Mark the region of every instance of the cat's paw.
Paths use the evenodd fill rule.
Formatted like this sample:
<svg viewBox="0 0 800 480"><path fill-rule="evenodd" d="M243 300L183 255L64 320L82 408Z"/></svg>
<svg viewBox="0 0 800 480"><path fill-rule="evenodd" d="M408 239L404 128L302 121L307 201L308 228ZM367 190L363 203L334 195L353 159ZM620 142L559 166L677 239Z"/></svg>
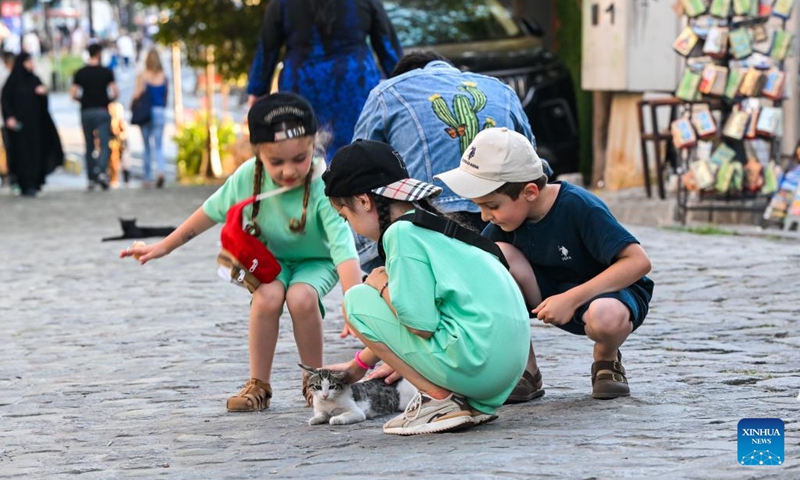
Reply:
<svg viewBox="0 0 800 480"><path fill-rule="evenodd" d="M363 418L353 417L341 415L331 417L329 423L332 425L345 425L352 424L360 422L364 420Z"/></svg>
<svg viewBox="0 0 800 480"><path fill-rule="evenodd" d="M311 425L317 425L327 423L329 417L321 415L319 415L313 417L309 419L308 424Z"/></svg>

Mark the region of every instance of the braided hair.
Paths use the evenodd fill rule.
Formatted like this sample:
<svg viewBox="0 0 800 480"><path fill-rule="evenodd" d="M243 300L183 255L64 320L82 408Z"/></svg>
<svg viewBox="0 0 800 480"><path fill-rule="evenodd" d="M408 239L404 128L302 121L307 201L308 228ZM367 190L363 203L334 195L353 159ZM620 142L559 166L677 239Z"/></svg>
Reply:
<svg viewBox="0 0 800 480"><path fill-rule="evenodd" d="M302 213L300 219L290 219L289 228L293 233L304 233L307 219L307 210L310 199L311 184L314 166L312 164L311 168L306 176L304 183L304 193L302 203ZM262 191L264 166L260 158L256 158L255 165L253 185L253 195L258 196ZM260 236L261 230L256 221L260 208L261 200L256 200L253 204L251 212L251 217L250 221L245 228L248 233L255 236Z"/></svg>
<svg viewBox="0 0 800 480"><path fill-rule="evenodd" d="M252 206L251 215L251 219L245 228L246 231L252 235L258 237L261 232L260 228L257 224L256 220L260 207L260 200L256 200ZM256 196L260 194L262 185L264 168L263 164L259 158L256 158L255 165L253 188L253 195Z"/></svg>

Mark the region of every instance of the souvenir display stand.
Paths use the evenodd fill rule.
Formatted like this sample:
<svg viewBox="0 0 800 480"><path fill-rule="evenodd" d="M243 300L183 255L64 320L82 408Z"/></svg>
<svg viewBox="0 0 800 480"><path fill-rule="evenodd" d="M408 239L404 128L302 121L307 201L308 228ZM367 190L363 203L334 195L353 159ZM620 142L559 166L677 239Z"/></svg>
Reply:
<svg viewBox="0 0 800 480"><path fill-rule="evenodd" d="M793 36L785 27L795 0L680 0L686 25L673 44L673 49L685 59L683 72L675 96L681 100L680 110L670 127L673 143L679 153L678 212L681 221L685 223L688 212L695 210L707 211L711 222L715 211L750 211L758 219L777 190L784 175L792 167L790 159L781 158L780 146L783 124L782 102L786 89L784 64ZM766 214L763 223L773 222Z"/></svg>

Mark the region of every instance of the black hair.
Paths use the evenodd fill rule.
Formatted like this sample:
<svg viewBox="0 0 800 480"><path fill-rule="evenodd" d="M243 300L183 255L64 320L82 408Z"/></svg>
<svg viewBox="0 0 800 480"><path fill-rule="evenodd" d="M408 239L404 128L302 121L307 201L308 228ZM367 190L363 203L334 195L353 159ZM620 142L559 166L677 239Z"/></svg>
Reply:
<svg viewBox="0 0 800 480"><path fill-rule="evenodd" d="M312 0L311 4L312 6L314 21L324 40L332 34L336 17L336 0Z"/></svg>
<svg viewBox="0 0 800 480"><path fill-rule="evenodd" d="M101 44L97 43L92 43L94 44L89 45L87 49L90 57L91 58L97 57L102 51L103 48Z"/></svg>
<svg viewBox="0 0 800 480"><path fill-rule="evenodd" d="M526 182L507 182L491 193L507 195L509 197L513 200L518 198L526 185L532 183L536 185L540 191L544 188L547 183L548 179L546 175L543 175L537 179Z"/></svg>
<svg viewBox="0 0 800 480"><path fill-rule="evenodd" d="M390 74L388 78L392 78L416 69L424 68L429 63L436 60L445 62L452 66L453 64L445 57L436 51L430 50L426 50L408 53L399 60L394 69Z"/></svg>
<svg viewBox="0 0 800 480"><path fill-rule="evenodd" d="M3 61L6 65L11 64L13 64L14 61L16 56L13 52L9 51L3 51L2 56Z"/></svg>
<svg viewBox="0 0 800 480"><path fill-rule="evenodd" d="M368 191L367 194L375 205L377 210L380 236L382 236L393 222L390 213L390 207L392 203L397 201ZM458 217L445 214L436 208L429 200L424 198L411 202L401 202L404 203L411 203L414 208L421 209L438 216L450 218L464 228L469 228ZM334 205L339 207L346 206L351 210L355 210L355 195L348 197L330 197L329 199Z"/></svg>

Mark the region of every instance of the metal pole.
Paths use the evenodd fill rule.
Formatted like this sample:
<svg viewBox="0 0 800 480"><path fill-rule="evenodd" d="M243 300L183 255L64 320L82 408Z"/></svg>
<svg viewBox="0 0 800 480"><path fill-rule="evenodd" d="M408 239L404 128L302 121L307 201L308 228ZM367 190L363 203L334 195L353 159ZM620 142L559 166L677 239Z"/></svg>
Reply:
<svg viewBox="0 0 800 480"><path fill-rule="evenodd" d="M93 23L93 5L92 7L93 0L87 0L88 2L88 10L87 10L89 26L89 39L93 39L95 36L94 28Z"/></svg>
<svg viewBox="0 0 800 480"><path fill-rule="evenodd" d="M222 175L221 159L219 150L216 120L216 115L213 96L214 94L215 73L214 58L214 47L209 45L206 49L206 96L207 110L208 144L208 157L209 159L207 171L205 172L206 176L216 178Z"/></svg>
<svg viewBox="0 0 800 480"><path fill-rule="evenodd" d="M184 112L182 96L181 58L181 52L179 43L175 42L171 47L172 60L173 80L174 104L174 117L176 129L180 130L182 128L184 121Z"/></svg>

